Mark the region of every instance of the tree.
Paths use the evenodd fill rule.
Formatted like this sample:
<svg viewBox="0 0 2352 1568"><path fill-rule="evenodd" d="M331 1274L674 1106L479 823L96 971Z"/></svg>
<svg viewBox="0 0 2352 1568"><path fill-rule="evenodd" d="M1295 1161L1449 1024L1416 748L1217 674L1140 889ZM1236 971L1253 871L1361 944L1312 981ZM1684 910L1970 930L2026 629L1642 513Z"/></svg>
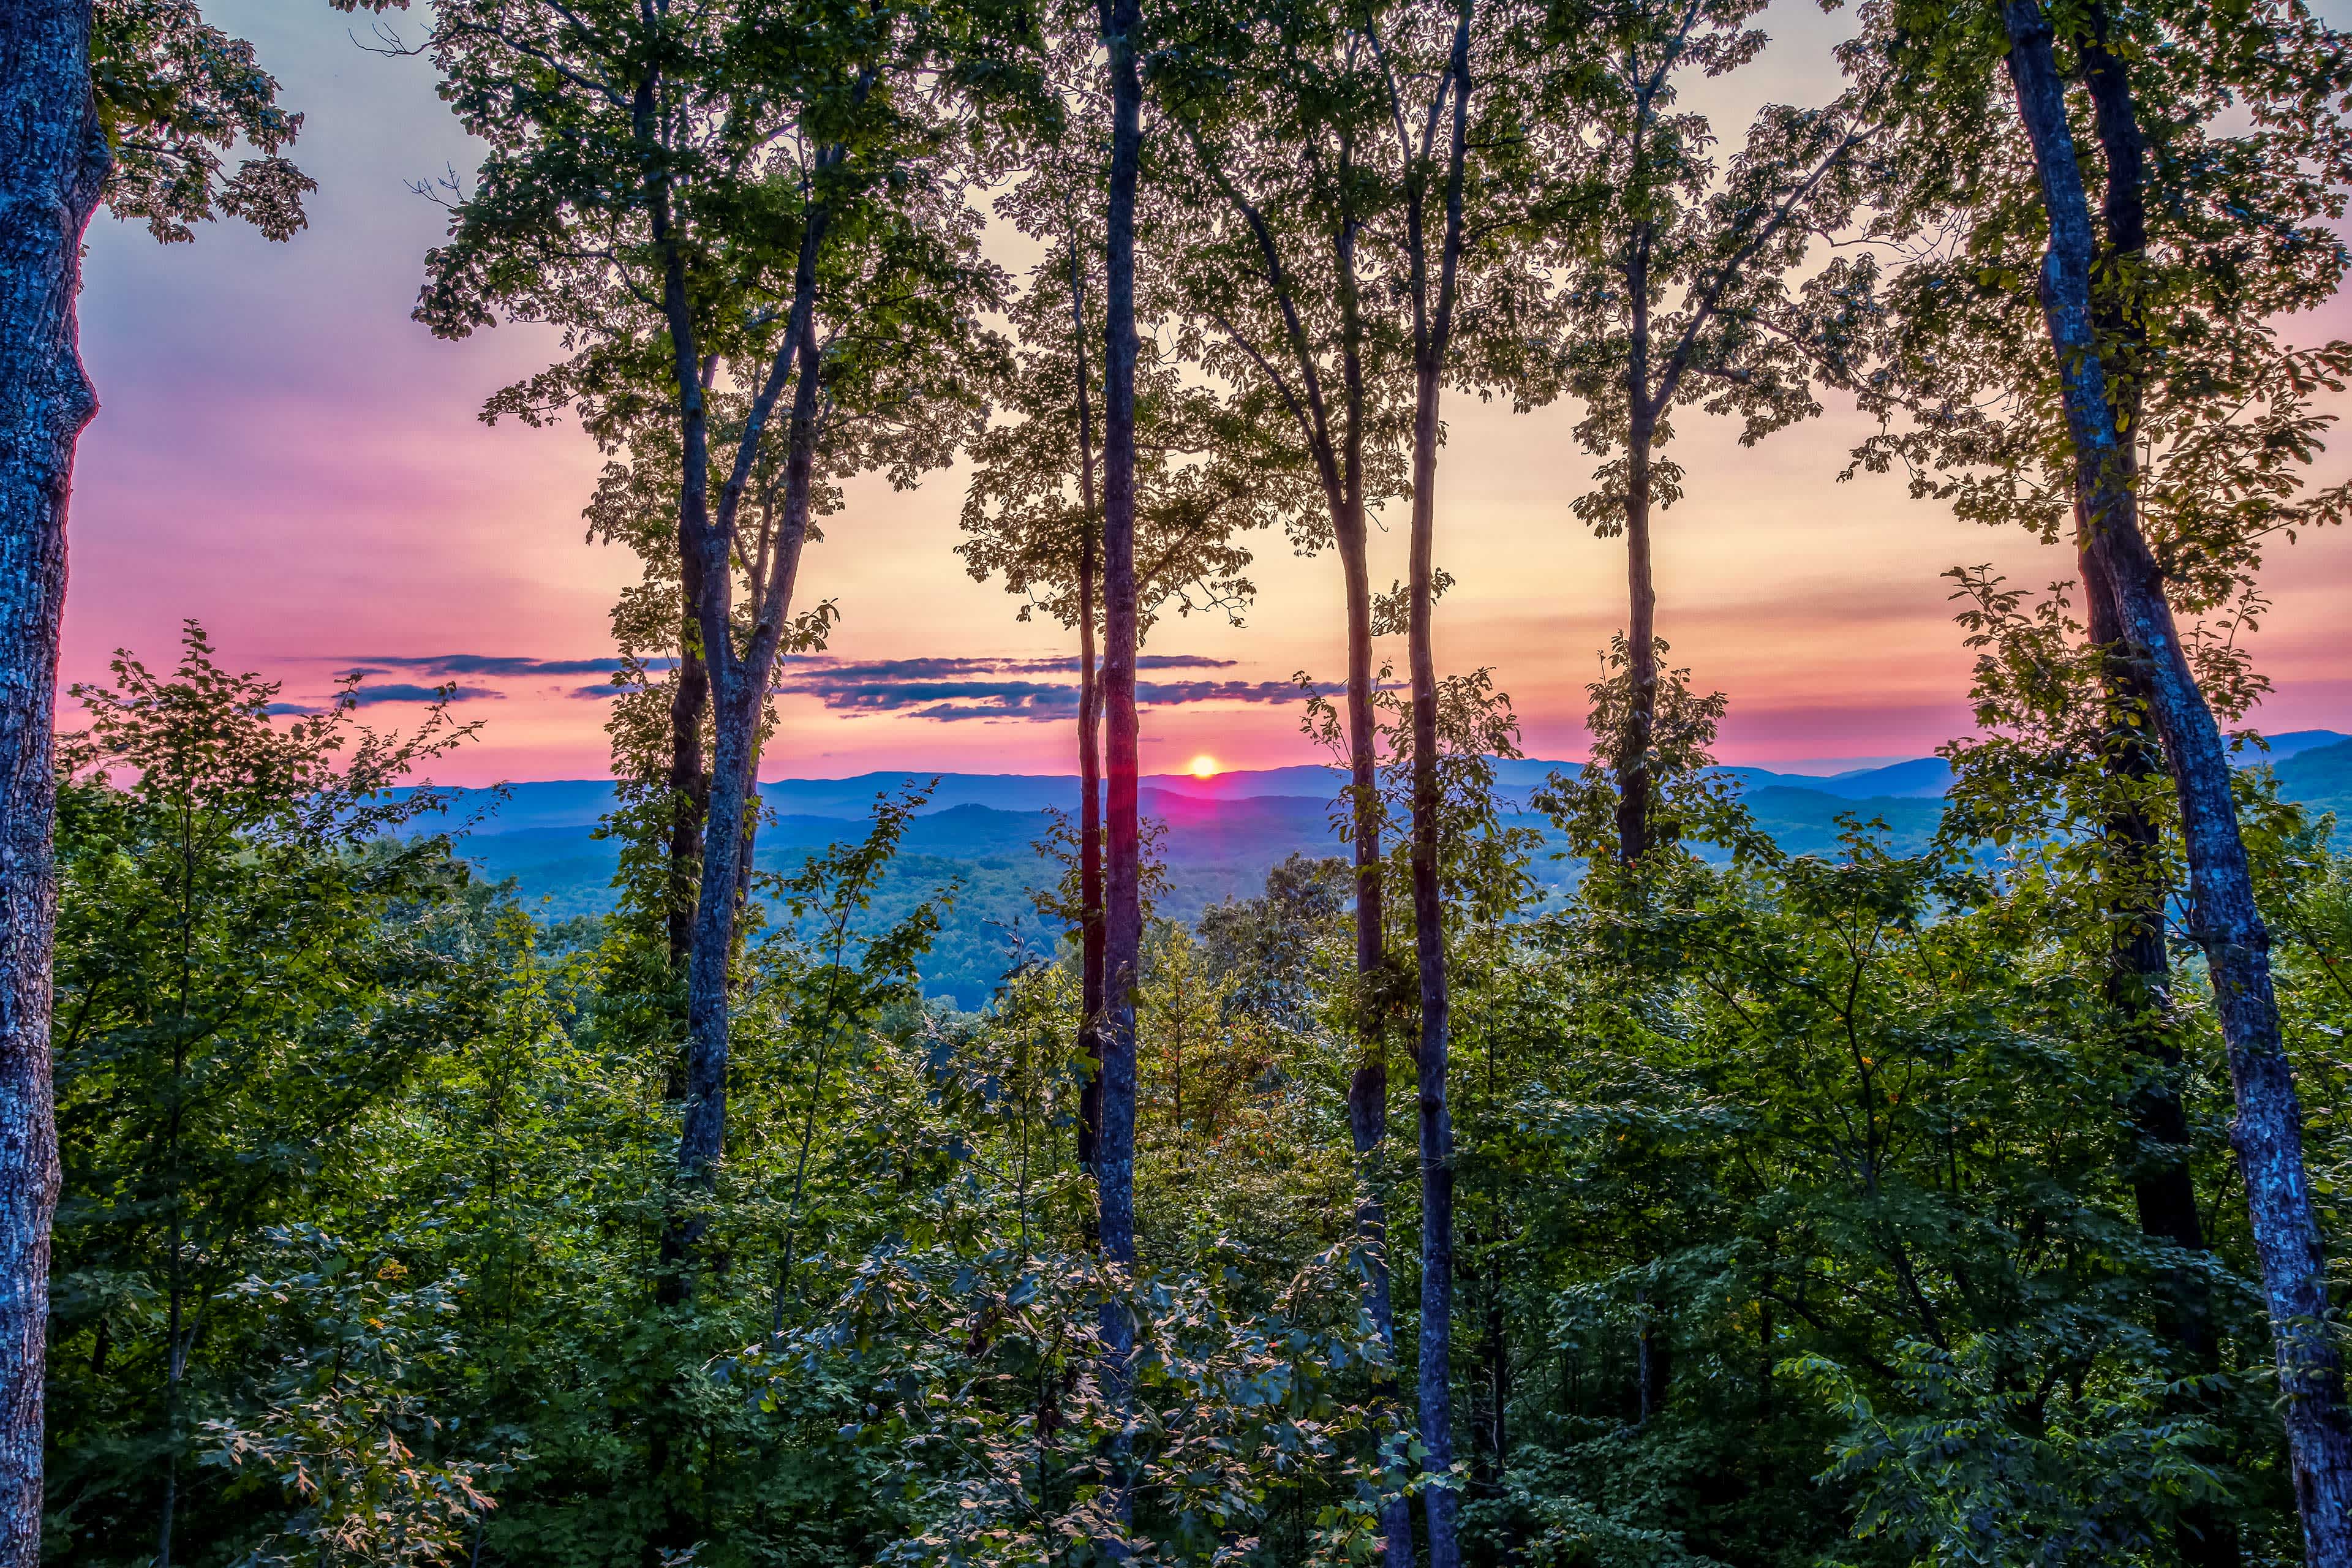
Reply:
<svg viewBox="0 0 2352 1568"><path fill-rule="evenodd" d="M2259 213L2256 256L2290 261L2254 291L2293 296L2308 272L2293 264L2297 238L2344 181L2340 135L2305 137L2285 159L2265 129L2287 115L2323 120L2326 77L2284 62L2340 62L2342 51L2299 13L2256 12L2221 23L2200 13L2053 18L2025 4L1948 19L1894 12L1898 61L1916 73L1906 105L1916 124L1987 122L1992 112L1985 79L1998 56L2009 79L2039 194L2036 216L2046 240L2037 287L2075 528L2079 531L2095 636L2125 651L2145 691L2118 688L2111 700L2143 709L2162 741L2172 776L2193 906L2192 934L2208 956L2235 1091L2238 1143L2269 1305L2307 1549L2314 1563L2352 1562L2347 1489L2352 1487L2352 1417L2345 1410L2340 1358L2328 1336L2321 1237L2304 1166L2302 1114L2282 1041L2264 927L2237 816L2229 754L2175 617L2165 568L2141 522L2140 379L2177 345L2193 344L2200 291L2240 292L2248 269L2242 244L2234 264L2208 271L2148 253L2147 195L2236 184L2237 210ZM2158 153L2187 151L2221 98L2242 94L2258 106L2257 132L2221 181L2199 172L2150 184L2127 57L2143 49L2189 89L2157 110ZM2105 245L2092 217L2058 48L2073 50L2088 88L2107 182ZM2204 539L2225 559L2243 559L2248 541L2228 511ZM2168 321L2166 289L2147 287L2168 273L2191 309ZM2317 254L2342 253L2325 239Z"/></svg>
<svg viewBox="0 0 2352 1568"><path fill-rule="evenodd" d="M268 712L278 687L221 668L201 628L190 624L169 677L120 652L110 686L74 688L91 723L61 740L58 1085L68 1202L58 1235L57 1343L86 1352L100 1385L63 1403L60 1438L77 1450L62 1473L80 1515L72 1532L83 1551L120 1550L125 1527L144 1532L157 1564L173 1562L184 1464L194 1436L194 1415L242 1372L231 1287L271 1252L264 1233L299 1210L314 1184L349 1175L352 1131L445 1038L468 1029L467 992L452 964L413 938L430 928L394 911L446 900L464 879L441 835L396 836L442 802L436 791L394 787L475 733L436 709L416 736L383 735L357 726L349 701L280 727Z"/></svg>
<svg viewBox="0 0 2352 1568"><path fill-rule="evenodd" d="M2106 1013L2147 1058L2148 1081L2133 1098L2142 1227L2194 1255L2209 1244L2189 1182L2166 909L2179 879L2177 826L2141 667L2125 654L2105 572L2074 504L2074 462L2032 287L2044 221L2030 150L1990 114L1941 121L1928 156L1886 166L1880 232L1896 247L1881 300L1885 339L1860 391L1886 426L1856 451L1864 466L1906 468L1914 494L1948 500L1958 516L2073 543L2095 680L2049 679L2079 661L2049 640L2048 610L2026 616L2014 592L1969 575L1992 685L1979 695L1988 742L1955 754L1963 814L1978 833L2029 831L2042 801L2063 805L2044 825L2073 839L2087 824L2103 849L2095 920L2107 949ZM2343 519L2352 489L2301 493L2330 420L2311 401L2352 365L2347 345L2285 346L2271 321L2330 297L2344 270L2342 243L2314 220L2340 203L2346 132L2321 106L2342 70L2325 28L2308 20L2267 22L2277 47L2244 52L2175 35L2162 10L2093 11L2071 51L2105 171L2100 226L2100 337L2132 372L2116 382L2142 523L2176 614L2234 626L2258 611L2252 574L2271 542ZM2263 688L2224 632L2189 640L2200 684L2223 721L2237 724ZM2204 1289L2189 1272L2176 1270L2172 1329L2195 1362L2213 1353ZM2219 121L2231 101L2256 109L2252 128L2223 135ZM1950 215L1965 214L1962 243L1923 242ZM2211 1561L2235 1550L2217 1535Z"/></svg>
<svg viewBox="0 0 2352 1568"><path fill-rule="evenodd" d="M998 394L1001 409L1016 416L976 439L958 551L976 581L1002 574L1007 592L1024 596L1022 620L1040 610L1077 631L1079 810L1077 835L1082 1030L1092 1042L1104 1004L1103 837L1100 743L1102 702L1097 656L1102 552L1094 386L1088 348L1099 331L1101 231L1095 221L1101 172L1066 138L1041 150L1038 165L999 205L1000 211L1051 247L1013 309L1022 350ZM1235 446L1209 393L1184 386L1176 365L1139 349L1137 395L1139 638L1168 610L1219 609L1236 624L1253 587L1242 574L1251 557L1234 535L1265 521L1258 507L1263 483L1234 459ZM1099 1124L1099 1073L1090 1083L1079 1136L1087 1163Z"/></svg>
<svg viewBox="0 0 2352 1568"><path fill-rule="evenodd" d="M1104 996L1099 1125L1094 1150L1100 1254L1115 1279L1135 1266L1136 988L1141 983L1144 844L1138 810L1139 757L1136 682L1140 607L1137 530L1137 194L1143 144L1142 89L1139 57L1145 41L1140 0L1103 0L1098 16L1108 71L1109 151L1105 227L1103 572L1105 633L1102 691L1107 735ZM1099 1305L1107 1394L1114 1412L1127 1408L1137 1329L1125 1302L1107 1292ZM1114 1445L1109 1496L1112 1511L1122 1526L1132 1519L1132 1477L1123 1447Z"/></svg>
<svg viewBox="0 0 2352 1568"><path fill-rule="evenodd" d="M499 310L567 325L579 352L491 405L537 418L571 405L608 436L651 417L675 430L679 580L710 691L709 796L688 960L686 1097L678 1174L688 1191L706 1188L723 1143L729 996L761 733L778 656L819 637L830 611L793 611L800 558L834 474L878 466L901 480L942 460L971 416L975 367L961 351L991 342L971 321L996 296L950 165L971 128L962 98L929 90L939 71L951 90L1020 47L1021 15L779 5L729 17L613 5L580 9L519 0L445 8L429 40L460 117L494 143L476 190L457 201L450 244L434 252L419 315L445 335L463 336ZM730 458L713 467L713 388L724 365L741 405ZM702 1226L686 1211L670 1246L682 1270ZM694 705L682 697L674 722L681 759Z"/></svg>
<svg viewBox="0 0 2352 1568"><path fill-rule="evenodd" d="M1433 648L1436 470L1442 391L1456 372L1450 358L1461 288L1473 138L1473 92L1487 83L1473 71L1472 37L1476 0L1460 0L1454 6L1405 14L1386 42L1382 63L1403 177L1402 270L1410 313L1413 395L1411 547L1406 608L1412 702L1412 878L1420 1008L1416 1073L1422 1194L1421 1322L1418 1367L1419 1418L1425 1468L1436 1480L1425 1493L1430 1568L1457 1568L1459 1500L1453 1484L1452 1368L1455 1259L1454 1134L1447 1081L1451 1044L1445 899L1441 868L1444 799L1439 752L1439 689ZM1432 80L1425 105L1406 100L1399 78Z"/></svg>
<svg viewBox="0 0 2352 1568"><path fill-rule="evenodd" d="M1154 73L1153 94L1178 136L1185 180L1171 183L1168 284L1184 321L1189 353L1232 386L1234 430L1265 450L1258 461L1290 484L1286 521L1294 538L1335 548L1341 568L1348 707L1336 750L1349 774L1347 833L1354 864L1355 1061L1349 1085L1349 1135L1360 1169L1356 1244L1374 1326L1392 1347L1395 1334L1381 1158L1389 1126L1389 1036L1402 1000L1387 931L1374 697L1373 604L1368 554L1371 510L1402 485L1401 403L1394 318L1366 301L1370 267L1360 254L1366 227L1391 215L1394 190L1380 155L1383 134L1373 49L1349 16L1313 1L1243 13L1197 6L1188 12L1183 50L1171 49ZM1410 1517L1401 1496L1387 1506L1383 1532L1392 1562L1411 1556Z"/></svg>
<svg viewBox="0 0 2352 1568"><path fill-rule="evenodd" d="M66 582L66 528L75 444L99 405L77 353L77 312L84 230L100 205L145 221L159 241L190 240L192 223L227 215L282 241L300 227L308 179L279 153L300 125L276 104L276 81L256 67L251 47L205 25L192 0L11 0L0 12L0 94L8 125L0 142L0 1564L30 1564L38 1550L43 1440L41 1406L49 1227L58 1184L49 1040L54 911L52 744L58 643ZM228 172L221 153L243 141L260 153ZM331 0L341 9L381 9L405 0Z"/></svg>
<svg viewBox="0 0 2352 1568"><path fill-rule="evenodd" d="M1691 79L1723 75L1752 61L1765 45L1753 0L1690 4L1670 1L1601 10L1570 5L1547 20L1552 33L1596 27L1600 67L1568 85L1578 114L1551 137L1556 177L1580 193L1555 240L1564 274L1561 384L1585 405L1576 435L1588 450L1608 458L1574 510L1599 535L1627 540L1631 699L1622 734L1608 737L1620 785L1620 856L1635 861L1655 843L1651 761L1659 677L1652 513L1681 498L1685 473L1657 451L1673 436L1672 411L1691 405L1743 417L1743 445L1815 412L1811 372L1848 273L1832 270L1792 294L1789 281L1819 240L1848 221L1860 191L1853 165L1874 121L1867 85L1821 109L1765 108L1727 170L1708 155L1714 134L1705 115L1680 106Z"/></svg>

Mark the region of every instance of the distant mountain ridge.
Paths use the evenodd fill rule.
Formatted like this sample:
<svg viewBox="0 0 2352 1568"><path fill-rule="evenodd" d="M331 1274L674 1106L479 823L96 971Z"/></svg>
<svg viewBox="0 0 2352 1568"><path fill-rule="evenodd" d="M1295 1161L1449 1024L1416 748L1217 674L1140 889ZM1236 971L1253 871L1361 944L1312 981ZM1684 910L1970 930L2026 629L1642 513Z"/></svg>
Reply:
<svg viewBox="0 0 2352 1568"><path fill-rule="evenodd" d="M761 799L782 816L857 820L866 817L877 799L937 779L921 816L969 806L1019 813L1077 809L1076 776L879 771L837 779L783 779L761 785ZM449 818L479 837L548 828L593 826L613 805L613 784L602 780L553 780L453 791ZM1780 773L1755 766L1726 765L1714 771L1741 780L1751 792L1767 786L1810 792L1843 800L1938 798L1950 787L1950 765L1939 757L1927 757L1827 775ZM1327 803L1336 797L1346 777L1336 766L1300 764L1261 770L1230 770L1202 778L1185 773L1145 775L1142 790L1174 799L1213 801L1299 798ZM2349 764L2343 751L2352 737L2326 729L2269 736L2270 751L2264 761L2280 769L2280 777L2316 784ZM1542 759L1507 759L1497 763L1497 785L1520 805L1554 773L1574 775L1583 764ZM2289 769L2282 765L2315 752L2330 754Z"/></svg>
<svg viewBox="0 0 2352 1568"><path fill-rule="evenodd" d="M928 803L910 823L877 907L877 918L950 887L959 890L925 976L927 989L969 1008L984 1001L1017 946L1034 952L1053 941L1032 910L1029 894L1059 873L1037 850L1050 809L1076 811L1077 780L1057 775L941 773ZM1217 900L1257 892L1268 868L1291 854L1342 854L1331 818L1344 776L1337 768L1306 765L1213 774L1152 774L1141 782L1142 814L1162 823L1169 885L1159 911L1189 922ZM463 835L460 852L492 880L513 882L518 895L549 919L601 914L612 909L619 846L591 832L614 802L610 781L559 779L455 792L444 821ZM1847 816L1885 824L1890 848L1905 853L1923 848L1937 829L1951 773L1941 758L1924 758L1822 777L1735 765L1718 771L1739 780L1755 821L1790 854L1833 854ZM856 835L876 801L935 775L880 771L838 780L776 780L760 792L774 815L759 830L757 862L763 870L784 871L812 851ZM2271 763L2288 798L2352 816L2352 738L2326 730L2272 737ZM1497 764L1498 789L1519 807L1552 773L1581 771L1578 763L1519 758ZM1576 870L1558 858L1540 858L1536 872L1548 886L1566 887ZM1538 818L1530 818L1557 850L1559 836Z"/></svg>

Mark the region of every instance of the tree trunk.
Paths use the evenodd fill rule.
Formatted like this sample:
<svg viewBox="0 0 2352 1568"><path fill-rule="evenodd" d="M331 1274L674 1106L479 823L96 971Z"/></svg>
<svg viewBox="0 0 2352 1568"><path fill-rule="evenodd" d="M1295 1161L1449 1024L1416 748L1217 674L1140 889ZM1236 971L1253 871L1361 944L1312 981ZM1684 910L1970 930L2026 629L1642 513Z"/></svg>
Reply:
<svg viewBox="0 0 2352 1568"><path fill-rule="evenodd" d="M1106 20L1114 113L1109 186L1105 350L1104 591L1107 631L1100 687L1108 730L1108 836L1101 1131L1097 1154L1102 1248L1107 1258L1130 1266L1134 1259L1132 1169L1136 1080L1135 989L1139 971L1141 921L1139 804L1139 729L1135 702L1139 604L1135 550L1136 468L1134 381L1137 360L1134 290L1135 204L1140 150L1140 85L1136 55L1140 19L1139 0L1112 0ZM1124 1352L1125 1318L1121 1312L1114 1345Z"/></svg>
<svg viewBox="0 0 2352 1568"><path fill-rule="evenodd" d="M1096 1155L1100 1251L1105 1260L1125 1272L1136 1262L1133 1173L1137 1078L1136 988L1139 976L1141 910L1138 719L1135 707L1139 609L1136 556L1135 305L1135 205L1139 169L1141 88L1137 57L1142 23L1139 0L1108 0L1102 14L1111 89L1112 118L1107 226L1105 361L1104 585L1106 634L1101 685L1108 731L1108 840L1105 923L1105 998L1099 1036L1102 1058L1100 1126ZM1102 1307L1101 1327L1108 1357L1105 1381L1113 1402L1123 1406L1128 1395L1135 1329L1125 1302L1108 1300ZM1131 1484L1123 1447L1112 1458L1118 1512L1131 1518Z"/></svg>
<svg viewBox="0 0 2352 1568"><path fill-rule="evenodd" d="M2188 1162L2189 1133L2184 1107L2170 1076L2179 1066L2180 1055L2167 1037L2163 1016L2170 976L2163 927L2165 898L2158 827L2130 799L2158 773L2161 759L2144 722L2149 693L2128 656L2104 565L2086 542L2080 554L2092 644L2105 651L2105 768L2118 797L2103 826L2111 892L2104 911L2110 924L2110 952L2103 998L2134 1051L2149 1064L2130 1106L2137 1143L2131 1178L2141 1230L2192 1252L2207 1247ZM2208 1368L2213 1350L2206 1294L2193 1274L2174 1278L2177 1337L2195 1365Z"/></svg>
<svg viewBox="0 0 2352 1568"><path fill-rule="evenodd" d="M1385 946L1382 886L1382 807L1379 792L1372 673L1373 642L1360 456L1350 453L1349 493L1338 510L1348 629L1348 738L1354 843L1357 1062L1347 1090L1349 1126L1360 1185L1355 1221L1358 1257L1365 1277L1366 1303L1375 1331L1393 1361L1397 1350L1391 1271L1389 1258L1382 1152L1389 1136L1387 1027L1391 989ZM1382 1498L1380 1518L1385 1563L1397 1568L1412 1563L1410 1500L1401 1491ZM1350 445L1361 426L1361 387L1350 386Z"/></svg>
<svg viewBox="0 0 2352 1568"><path fill-rule="evenodd" d="M688 589L681 631L680 658L671 701L672 753L668 779L670 832L667 853L667 932L669 966L674 973L684 971L690 952L696 882L702 848L703 826L709 805L710 778L704 765L703 724L709 710L709 684L695 624L693 590Z"/></svg>
<svg viewBox="0 0 2352 1568"><path fill-rule="evenodd" d="M1652 453L1656 424L1648 384L1645 276L1638 266L1633 271L1635 324L1628 374L1633 405L1628 430L1628 485L1625 502L1629 607L1627 636L1627 709L1616 765L1620 795L1617 809L1621 859L1632 866L1653 847L1651 805L1655 784L1652 763L1659 678L1655 642L1655 595L1650 530L1652 505Z"/></svg>
<svg viewBox="0 0 2352 1568"><path fill-rule="evenodd" d="M1438 763L1438 693L1433 638L1434 507L1441 394L1447 358L1464 226L1464 185L1468 137L1469 35L1473 0L1461 0L1447 78L1452 96L1451 138L1445 170L1441 247L1433 303L1422 191L1409 197L1408 243L1413 277L1415 398L1412 434L1408 644L1412 713L1411 862L1420 998L1417 1085L1422 1200L1421 1319L1417 1388L1425 1469L1437 1481L1425 1491L1429 1568L1459 1568L1458 1499L1450 1472L1454 1459L1450 1388L1454 1246L1453 1132L1447 1094L1450 1036L1448 958L1440 863L1441 783Z"/></svg>
<svg viewBox="0 0 2352 1568"><path fill-rule="evenodd" d="M0 0L0 1568L32 1568L39 1562L45 1438L44 1381L50 1231L59 1179L51 1074L51 964L55 914L52 744L58 632L67 576L66 527L75 443L98 407L77 353L76 313L83 234L99 199L109 160L89 85L90 0Z"/></svg>
<svg viewBox="0 0 2352 1568"><path fill-rule="evenodd" d="M1096 633L1100 553L1100 518L1096 483L1093 415L1086 348L1087 331L1081 255L1074 237L1070 263L1082 518L1076 588L1080 650L1079 757L1082 797L1079 816L1080 847L1081 1046L1090 1069L1081 1094L1077 1152L1081 1166L1092 1170L1101 1125L1102 1059L1099 1029L1104 1008L1106 949L1101 760L1101 693Z"/></svg>
<svg viewBox="0 0 2352 1568"><path fill-rule="evenodd" d="M2158 775L2162 755L2146 723L2150 694L2126 648L2108 575L2078 510L2077 542L2091 642L2100 650L2106 769L2119 802L2105 826L2109 871L2122 897L2105 911L2116 923L2105 998L2147 1066L2130 1108L2137 1139L2132 1182L2142 1232L2194 1254L2207 1249L2188 1158L2189 1129L2175 1080L2181 1058L2164 1026L2170 976L2164 933L2165 885L2158 827L2137 805L2137 795ZM2108 259L2141 260L2146 249L2146 153L2125 63L2107 49L2109 21L2104 5L2094 3L2079 53L2107 175L2102 215ZM2195 1271L2169 1270L2172 1330L2191 1372L2209 1373L2218 1364L2209 1289ZM2221 1568L2239 1560L2238 1535L2230 1521L2201 1502L2185 1510L2174 1546L2189 1568ZM2139 300L2111 286L2094 300L2101 340L2119 345L2126 366L2144 362L2147 317ZM2136 427L2144 396L2136 374L2110 376L2109 395L2126 431ZM2127 483L2137 476L2138 443L2126 438L2116 453Z"/></svg>
<svg viewBox="0 0 2352 1568"><path fill-rule="evenodd" d="M1671 1385L1672 1351L1661 1331L1661 1313L1654 1307L1646 1290L1636 1294L1636 1307L1639 1316L1636 1348L1637 1370L1637 1425L1643 1426L1664 1411Z"/></svg>
<svg viewBox="0 0 2352 1568"><path fill-rule="evenodd" d="M1412 873L1420 998L1417 1079L1422 1200L1421 1301L1418 1393L1425 1471L1445 1479L1453 1463L1450 1377L1454 1259L1454 1169L1452 1128L1447 1098L1449 1004L1444 902L1438 874L1440 785L1437 765L1437 695L1431 628L1437 377L1434 364L1422 371L1421 403L1415 415L1413 518L1409 574L1412 746ZM1456 1498L1449 1479L1425 1492L1430 1568L1457 1568Z"/></svg>
<svg viewBox="0 0 2352 1568"><path fill-rule="evenodd" d="M810 514L819 385L812 278L794 302L799 365L789 426L782 519L772 583L755 585L755 620L748 647L739 654L731 646L732 610L728 567L730 514L702 531L704 590L700 612L706 655L713 675L714 752L711 795L688 974L688 1085L679 1155L679 1175L691 1186L708 1189L723 1149L731 963L737 934L740 870L751 844L749 829L762 720ZM687 1250L701 1232L699 1217L688 1220ZM812 265L823 225L803 251ZM744 437L747 447L760 438L755 426Z"/></svg>
<svg viewBox="0 0 2352 1568"><path fill-rule="evenodd" d="M2076 491L2093 552L2105 568L2123 643L2138 667L2174 777L2190 874L2194 934L2207 953L2239 1111L2233 1130L2269 1310L2294 1485L2311 1568L2352 1568L2352 1419L2347 1419L2341 1363L2330 1338L2321 1239L2303 1158L2300 1109L2281 1035L2269 964L2269 939L2253 896L2251 870L2236 820L2228 753L2183 650L2155 561L2141 532L2095 323L2092 281L2095 239L2047 18L2035 0L2004 0L2009 69L2038 170L2051 234L2041 289L2076 460Z"/></svg>

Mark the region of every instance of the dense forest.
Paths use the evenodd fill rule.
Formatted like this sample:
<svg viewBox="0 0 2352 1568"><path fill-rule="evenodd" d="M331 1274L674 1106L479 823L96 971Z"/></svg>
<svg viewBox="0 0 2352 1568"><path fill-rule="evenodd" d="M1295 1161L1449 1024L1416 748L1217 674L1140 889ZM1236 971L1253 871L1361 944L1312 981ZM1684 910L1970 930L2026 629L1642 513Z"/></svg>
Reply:
<svg viewBox="0 0 2352 1568"><path fill-rule="evenodd" d="M492 398L484 417L584 427L607 458L584 518L644 568L615 605L609 900L563 912L469 863L432 773L477 738L444 704L409 730L371 728L352 697L299 714L190 622L176 653L128 651L57 715L53 692L73 443L96 405L72 338L82 228L101 206L173 242L216 217L292 237L310 187L264 63L183 0L0 0L0 1565L464 1564L470 1568L1142 1563L1603 1565L2352 1564L2352 1422L2343 1373L2352 1144L2352 857L2260 760L2264 561L2352 508L2323 466L2352 346L2297 335L2345 279L2352 47L2296 0L1869 0L1843 16L1827 96L1716 125L1706 86L1767 57L1759 0L337 0L378 51L428 56L481 163L447 180L415 317L449 339L514 321L558 328L562 357ZM1942 808L1792 840L1714 755L1729 697L1675 660L1652 541L1687 489L1738 481L1677 460L1676 426L1726 419L1756 444L1837 406L1868 416L1848 471L1902 477L1916 504L2045 542L2066 579L2043 588L1957 563L1948 584L1976 674ZM961 1003L924 992L961 890L916 855L925 784L887 793L857 830L779 853L758 784L803 742L773 711L780 670L840 618L808 542L856 521L850 480L944 485L937 569L1003 584L1011 614L1067 631L1076 809L1051 816L1020 913ZM1337 669L1298 692L1340 854L1292 853L1235 897L1176 889L1139 767L1156 625L1249 610L1253 549L1328 558ZM1447 398L1576 411L1560 514L1623 546L1624 617L1590 689L1591 763L1525 790L1517 720L1492 670L1442 668ZM1381 588L1370 536L1408 541L1409 575Z"/></svg>

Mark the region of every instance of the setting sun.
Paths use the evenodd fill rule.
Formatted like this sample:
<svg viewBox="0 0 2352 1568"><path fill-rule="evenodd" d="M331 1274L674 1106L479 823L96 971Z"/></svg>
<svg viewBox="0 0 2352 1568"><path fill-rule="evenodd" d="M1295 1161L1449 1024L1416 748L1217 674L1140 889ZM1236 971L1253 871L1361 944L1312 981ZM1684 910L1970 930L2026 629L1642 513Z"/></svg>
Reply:
<svg viewBox="0 0 2352 1568"><path fill-rule="evenodd" d="M1221 771L1218 763L1212 755L1201 754L1192 759L1189 768L1191 773L1195 778L1205 779L1213 777Z"/></svg>

